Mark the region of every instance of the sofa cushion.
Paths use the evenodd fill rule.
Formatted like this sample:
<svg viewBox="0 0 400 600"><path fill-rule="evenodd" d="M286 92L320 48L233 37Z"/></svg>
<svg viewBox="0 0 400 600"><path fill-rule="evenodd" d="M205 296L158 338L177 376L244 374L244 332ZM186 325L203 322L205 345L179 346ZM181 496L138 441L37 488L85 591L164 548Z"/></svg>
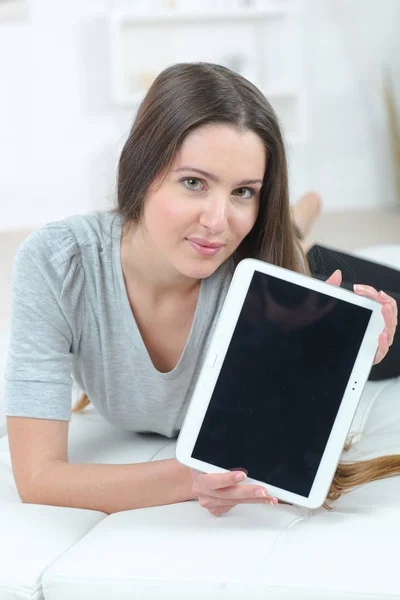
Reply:
<svg viewBox="0 0 400 600"><path fill-rule="evenodd" d="M306 522L300 522L280 539L271 561L271 586L281 586L286 577L285 599L302 597L298 590L307 590L307 598L325 598L361 600L396 599L400 598L400 581L398 576L400 524L400 476L366 484L337 501L335 510L328 514L319 510ZM290 577L288 577L288 565L290 565Z"/></svg>
<svg viewBox="0 0 400 600"><path fill-rule="evenodd" d="M386 599L400 597L400 584L395 567L398 553L395 545L400 537L400 476L365 485L340 498L331 513L322 508L312 511L284 505L274 506L242 505L220 518L213 517L196 502L116 513L99 523L92 531L49 567L43 578L43 589L48 600L63 600L81 594L86 598L106 599L115 594L119 599L138 598L237 598L252 597L284 600L318 598ZM359 423L364 425L357 442L348 453L343 453L342 460L359 460L389 453L400 453L400 378L390 381L368 383L366 389L368 400ZM157 459L173 456L175 442L169 442L159 453Z"/></svg>
<svg viewBox="0 0 400 600"><path fill-rule="evenodd" d="M0 565L0 600L23 598L42 599L41 580L42 574L53 562L107 516L103 512L41 505L22 504L13 477L7 437L3 437L0 441L0 551L2 558ZM150 461L171 442L161 436L133 434L119 429L107 422L90 406L82 413L73 415L69 430L69 462L128 463Z"/></svg>
<svg viewBox="0 0 400 600"><path fill-rule="evenodd" d="M5 600L30 599L43 600L42 586L41 581L43 572L59 557L84 536L106 516L103 512L38 505L24 505L19 503L0 504L0 529L1 533L0 550L1 555L0 568L0 599Z"/></svg>
<svg viewBox="0 0 400 600"><path fill-rule="evenodd" d="M304 518L299 510L290 506L241 505L223 518L214 518L196 502L192 501L173 505L116 513L110 516L50 567L43 577L43 587L46 600L64 600L79 596L88 599L105 600L115 596L120 600L136 598L145 599L165 598L184 599L266 597L254 595L255 582L266 570L268 561L280 536L300 519Z"/></svg>

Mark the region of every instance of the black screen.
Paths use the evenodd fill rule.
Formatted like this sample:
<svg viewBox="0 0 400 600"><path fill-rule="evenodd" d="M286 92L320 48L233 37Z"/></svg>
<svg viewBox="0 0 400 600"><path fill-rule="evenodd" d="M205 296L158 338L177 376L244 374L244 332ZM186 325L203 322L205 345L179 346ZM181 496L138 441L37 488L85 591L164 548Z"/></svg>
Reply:
<svg viewBox="0 0 400 600"><path fill-rule="evenodd" d="M303 496L309 494L365 332L373 311L256 271L253 277L192 454L195 458L226 469L246 468L249 477Z"/></svg>

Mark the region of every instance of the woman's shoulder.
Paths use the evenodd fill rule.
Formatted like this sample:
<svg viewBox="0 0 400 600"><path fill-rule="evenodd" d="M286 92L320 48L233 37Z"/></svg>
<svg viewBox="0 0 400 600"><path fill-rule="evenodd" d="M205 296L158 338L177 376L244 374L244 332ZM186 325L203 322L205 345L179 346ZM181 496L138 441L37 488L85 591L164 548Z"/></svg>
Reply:
<svg viewBox="0 0 400 600"><path fill-rule="evenodd" d="M29 260L37 264L53 269L61 274L67 267L69 271L73 263L80 261L83 247L97 245L101 251L104 246L110 243L114 220L118 215L109 211L95 211L87 214L70 216L60 220L49 222L28 235L19 247L16 256L16 262L23 260Z"/></svg>

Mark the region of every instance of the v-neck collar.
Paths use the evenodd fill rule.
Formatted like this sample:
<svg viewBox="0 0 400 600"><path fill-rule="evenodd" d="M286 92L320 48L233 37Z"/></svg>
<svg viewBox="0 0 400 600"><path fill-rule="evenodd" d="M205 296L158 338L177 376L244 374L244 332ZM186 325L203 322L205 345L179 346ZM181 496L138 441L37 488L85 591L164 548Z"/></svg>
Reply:
<svg viewBox="0 0 400 600"><path fill-rule="evenodd" d="M134 346L141 354L148 365L148 368L158 377L163 380L173 379L179 375L185 367L189 359L200 342L207 319L210 295L207 291L213 276L201 280L199 294L192 324L188 338L182 353L176 366L170 371L165 373L160 371L154 366L137 324L131 308L123 274L121 259L121 250L122 218L118 213L112 222L112 236L112 259L114 288L116 303L121 314L127 332Z"/></svg>

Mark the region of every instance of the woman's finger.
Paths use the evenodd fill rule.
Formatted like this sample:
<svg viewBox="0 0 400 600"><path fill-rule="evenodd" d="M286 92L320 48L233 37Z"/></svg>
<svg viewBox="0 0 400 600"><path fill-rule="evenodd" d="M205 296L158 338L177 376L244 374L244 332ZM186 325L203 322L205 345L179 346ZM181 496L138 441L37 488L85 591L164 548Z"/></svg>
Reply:
<svg viewBox="0 0 400 600"><path fill-rule="evenodd" d="M375 300L378 300L378 291L373 287L368 285L362 284L354 284L353 288L355 292L357 294L369 297Z"/></svg>
<svg viewBox="0 0 400 600"><path fill-rule="evenodd" d="M384 304L382 308L382 315L384 319L385 325L385 330L388 335L388 343L389 347L392 345L396 328L396 323L393 318L393 310L391 304Z"/></svg>
<svg viewBox="0 0 400 600"><path fill-rule="evenodd" d="M379 302L383 305L382 312L385 322L386 330L388 333L389 342L389 346L393 345L394 335L395 335L398 322L398 308L397 303L393 298L389 296L381 290L378 294L378 298Z"/></svg>
<svg viewBox="0 0 400 600"><path fill-rule="evenodd" d="M378 342L379 346L377 352L375 356L374 365L379 363L386 355L389 349L387 332L385 331L379 335Z"/></svg>
<svg viewBox="0 0 400 600"><path fill-rule="evenodd" d="M266 489L260 486L254 485L241 485L237 486L216 490L211 494L213 497L225 500L232 500L236 502L239 500L247 498L248 499L266 499L271 498Z"/></svg>
<svg viewBox="0 0 400 600"><path fill-rule="evenodd" d="M340 270L338 269L324 282L337 287L341 287L340 286L342 282L342 274Z"/></svg>
<svg viewBox="0 0 400 600"><path fill-rule="evenodd" d="M385 331L388 335L388 345L390 346L393 342L394 337L397 325L398 306L395 300L382 291L379 292L371 286L359 284L355 284L354 287L354 291L359 295L368 297L383 304L382 312L385 322Z"/></svg>
<svg viewBox="0 0 400 600"><path fill-rule="evenodd" d="M226 507L221 507L214 509L210 509L209 511L212 515L217 516L221 516L221 515L226 513L233 509L235 507L231 506L228 507L224 506Z"/></svg>
<svg viewBox="0 0 400 600"><path fill-rule="evenodd" d="M264 499L258 498L229 499L221 499L211 496L205 496L199 498L199 504L204 508L211 509L230 506L233 507L239 504L255 504L274 505L278 503L275 498L275 503L272 499L262 498Z"/></svg>
<svg viewBox="0 0 400 600"><path fill-rule="evenodd" d="M240 471L236 471L228 473L219 473L205 474L192 469L193 486L192 488L194 493L200 496L205 495L209 495L210 492L221 489L236 486L241 481L246 480L246 475Z"/></svg>
<svg viewBox="0 0 400 600"><path fill-rule="evenodd" d="M393 313L393 317L397 323L398 315L398 308L396 300L381 290L378 295L378 300L383 304L388 303L391 305Z"/></svg>
<svg viewBox="0 0 400 600"><path fill-rule="evenodd" d="M208 509L210 513L215 516L219 516L228 512L234 508L238 504L237 500L234 504L223 504L220 506L213 507ZM240 504L269 504L274 505L278 504L278 500L273 501L263 500L245 499L241 501L240 500Z"/></svg>

